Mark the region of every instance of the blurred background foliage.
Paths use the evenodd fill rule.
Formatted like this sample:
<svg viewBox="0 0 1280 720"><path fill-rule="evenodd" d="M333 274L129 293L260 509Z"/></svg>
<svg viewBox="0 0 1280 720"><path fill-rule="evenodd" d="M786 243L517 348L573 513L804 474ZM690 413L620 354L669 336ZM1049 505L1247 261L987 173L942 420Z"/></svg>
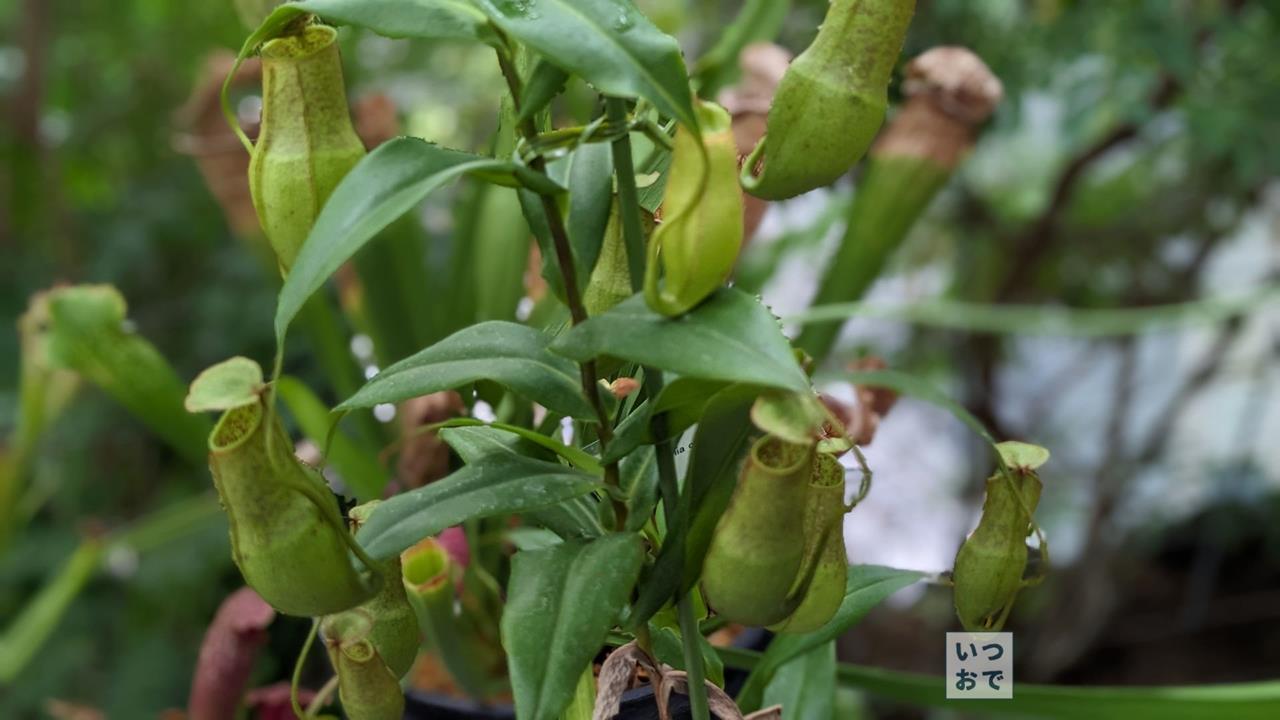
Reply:
<svg viewBox="0 0 1280 720"><path fill-rule="evenodd" d="M903 60L938 44L973 48L1005 83L1006 98L971 157L899 253L868 299L893 302L940 296L969 301L1113 307L1169 303L1275 285L1280 264L1280 2L1260 0L983 0L920 0ZM871 321L849 323L838 358L871 354L939 381L1001 436L1030 439L1053 449L1042 513L1061 567L1043 590L1027 594L1015 618L1021 677L1045 682L1190 683L1280 676L1280 396L1270 392L1280 366L1280 321L1274 303L1217 327L1123 338L1079 339L978 335ZM110 282L122 290L139 333L154 342L185 379L230 353L269 358L275 282L244 239L237 239L189 155L175 144L178 116L213 51L238 47L245 33L230 3L17 1L0 5L0 318L0 438L17 410L18 344L14 326L32 294L60 282ZM116 547L32 663L0 695L0 718L42 717L49 697L85 702L116 718L142 718L183 704L201 633L218 602L238 584L221 526L211 524L140 554ZM106 396L89 388L43 439L20 509L32 519L0 554L0 618L8 622L82 541L209 488L207 470L184 463ZM938 414L904 401L889 417L870 453L878 484L846 528L854 560L926 569L945 568L975 514L988 458ZM485 152L495 128L501 81L491 57L481 47L396 41L345 31L344 50L351 94L386 93L395 103L404 131L456 147ZM760 289L781 315L803 309L856 182L856 173L835 186L773 208L741 264L739 283ZM842 646L842 658L905 669L940 671L939 635L952 623L946 592L930 588L875 612ZM691 59L710 46L740 4L723 0L638 0L656 22L679 37ZM431 254L446 246L457 222L450 201L470 190L466 184L431 201L421 214ZM795 52L807 45L825 9L822 0L796 0L778 39ZM302 629L273 633L276 663L260 668L263 681L279 678ZM306 348L291 349L290 373L319 378ZM564 113L590 112L590 94L570 91Z"/></svg>

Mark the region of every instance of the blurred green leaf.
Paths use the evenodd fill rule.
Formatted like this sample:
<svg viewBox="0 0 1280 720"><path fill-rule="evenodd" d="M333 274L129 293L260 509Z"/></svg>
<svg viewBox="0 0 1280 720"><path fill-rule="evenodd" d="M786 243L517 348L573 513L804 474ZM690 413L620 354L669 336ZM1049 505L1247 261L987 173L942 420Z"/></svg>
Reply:
<svg viewBox="0 0 1280 720"><path fill-rule="evenodd" d="M791 0L744 0L738 13L730 24L724 28L713 45L697 60L694 73L701 97L715 97L717 92L737 76L739 56L744 48L751 43L772 41L776 38L784 23L791 8Z"/></svg>
<svg viewBox="0 0 1280 720"><path fill-rule="evenodd" d="M1215 324L1280 303L1280 288L1267 287L1235 297L1216 297L1161 306L1122 308L1072 308L1048 306L996 305L943 300L928 300L907 305L891 306L857 302L816 306L785 319L790 323L810 324L860 318L895 320L932 327L980 333L1090 337L1120 336L1146 332L1166 331Z"/></svg>

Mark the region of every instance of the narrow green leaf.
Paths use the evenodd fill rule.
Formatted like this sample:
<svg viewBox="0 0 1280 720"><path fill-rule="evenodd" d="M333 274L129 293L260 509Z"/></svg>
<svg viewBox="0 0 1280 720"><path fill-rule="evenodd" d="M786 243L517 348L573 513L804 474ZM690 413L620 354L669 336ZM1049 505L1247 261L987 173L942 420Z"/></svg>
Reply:
<svg viewBox="0 0 1280 720"><path fill-rule="evenodd" d="M597 461L579 450L565 446L555 447L556 441L531 430L513 431L515 427L496 423L489 425L474 421L453 423L441 430L441 436L468 465L484 457L494 455L520 456L549 460L557 453L564 457L564 449L582 454L577 460L585 464L577 466L598 477L604 472ZM585 494L521 513L529 521L566 539L599 537L607 532L598 515L599 502L593 495Z"/></svg>
<svg viewBox="0 0 1280 720"><path fill-rule="evenodd" d="M661 662L677 670L687 670L684 655L683 641L680 635L678 625L672 626L657 623L656 620L649 623L654 655ZM724 687L724 664L715 649L705 637L697 635L702 653L706 679L720 687Z"/></svg>
<svg viewBox="0 0 1280 720"><path fill-rule="evenodd" d="M520 189L516 191L522 214L538 246L541 259L540 275L546 281L551 292L563 302L566 296L548 220L539 195L529 189Z"/></svg>
<svg viewBox="0 0 1280 720"><path fill-rule="evenodd" d="M1247 683L1169 686L1073 686L1018 683L1013 699L963 701L965 710L986 715L1022 718L1051 718L1055 720L1200 720L1204 718L1230 718L1234 720L1271 720L1280 706L1280 681L1264 681ZM836 671L840 685L855 687L871 694L918 706L955 709L957 701L946 699L946 677L840 663ZM733 667L748 669L759 667L763 657L755 651L733 648L717 648L720 655Z"/></svg>
<svg viewBox="0 0 1280 720"><path fill-rule="evenodd" d="M7 684L13 681L54 631L71 603L97 571L104 553L103 543L98 540L87 540L76 549L61 568L52 573L49 581L29 602L0 636L0 682Z"/></svg>
<svg viewBox="0 0 1280 720"><path fill-rule="evenodd" d="M770 41L776 38L783 26L791 6L790 0L744 0L737 16L719 35L719 39L696 63L695 77L701 97L715 97L717 92L737 75L738 57L747 45L756 42Z"/></svg>
<svg viewBox="0 0 1280 720"><path fill-rule="evenodd" d="M994 447L997 442L981 422L963 407L935 387L922 379L906 373L890 370L874 370L843 373L837 376L853 384L892 389L901 394L909 395L939 406L945 409Z"/></svg>
<svg viewBox="0 0 1280 720"><path fill-rule="evenodd" d="M279 8L274 12L313 13L332 23L360 27L390 38L481 40L489 41L492 35L484 15L469 2L462 0L300 0Z"/></svg>
<svg viewBox="0 0 1280 720"><path fill-rule="evenodd" d="M474 232L467 236L455 234L454 243L471 245L471 262L460 270L473 276L472 289L475 321L515 319L517 306L525 291L523 279L528 263L531 234L523 217L517 192L513 189L486 184L477 190L483 195L479 202L479 216L475 219Z"/></svg>
<svg viewBox="0 0 1280 720"><path fill-rule="evenodd" d="M834 710L836 682L836 642L832 640L815 647L781 666L764 690L762 707L781 705L788 720L831 720Z"/></svg>
<svg viewBox="0 0 1280 720"><path fill-rule="evenodd" d="M333 465L352 494L362 502L381 498L388 480L388 474L375 455L338 429L330 432L332 417L327 407L303 382L285 375L276 382L276 391L304 434L318 447L327 452L326 459Z"/></svg>
<svg viewBox="0 0 1280 720"><path fill-rule="evenodd" d="M709 402L695 432L692 453L686 476L686 501L682 503L691 515L686 527L684 568L680 591L685 594L690 591L700 578L702 562L706 555L715 527L728 505L737 481L740 468L755 433L750 417L751 400L749 395L744 395L734 386L718 394Z"/></svg>
<svg viewBox="0 0 1280 720"><path fill-rule="evenodd" d="M572 156L569 175L569 192L568 231L580 291L585 291L588 281L600 255L613 198L613 168L611 147L603 143L586 143L575 150Z"/></svg>
<svg viewBox="0 0 1280 720"><path fill-rule="evenodd" d="M443 336L434 332L431 313L422 311L436 303L437 297L452 297L445 285L429 273L425 258L428 245L426 230L413 214L406 214L392 223L353 256L353 265L360 279L361 295L360 321L373 342L374 357L379 366L385 366L404 358ZM349 356L350 352L348 344L341 349Z"/></svg>
<svg viewBox="0 0 1280 720"><path fill-rule="evenodd" d="M869 565L855 565L849 567L845 598L833 618L821 628L811 633L779 635L774 639L749 676L737 698L738 703L745 713L760 708L764 690L780 667L795 658L836 638L858 622L874 607L897 591L922 579L924 573Z"/></svg>
<svg viewBox="0 0 1280 720"><path fill-rule="evenodd" d="M603 466L595 457L578 448L572 447L529 428L498 422L489 423L473 418L457 418L439 423L436 428L483 427L516 435L557 455L577 468L596 475L603 475Z"/></svg>
<svg viewBox="0 0 1280 720"><path fill-rule="evenodd" d="M339 405L337 411L397 402L436 391L452 389L482 380L491 380L555 412L581 419L594 419L594 412L581 390L577 369L572 363L548 351L550 337L536 329L510 322L490 321L465 328L424 350L384 369L354 395Z"/></svg>
<svg viewBox="0 0 1280 720"><path fill-rule="evenodd" d="M676 596L688 593L698 581L713 529L728 504L737 480L738 469L753 430L749 415L751 400L730 390L723 393L708 403L693 440L693 449L676 517L668 519L668 530L655 562L641 583L639 595L627 620L627 627L634 628L645 622Z"/></svg>
<svg viewBox="0 0 1280 720"><path fill-rule="evenodd" d="M390 498L377 506L366 523L358 532L357 539L370 555L378 559L391 557L425 538L466 520L527 511L552 505L567 499L583 495L599 487L599 481L592 475L558 464L511 454L496 454L484 457L431 484Z"/></svg>
<svg viewBox="0 0 1280 720"><path fill-rule="evenodd" d="M863 302L837 303L816 306L786 319L790 323L812 324L843 321L853 318L891 320L964 332L1048 336L1097 337L1120 336L1146 332L1169 331L1219 323L1234 317L1250 313L1280 302L1280 289L1270 287L1233 297L1213 297L1180 303L1145 307L1117 308L1078 308L1026 305L996 305L945 300L931 300L904 305L886 305Z"/></svg>
<svg viewBox="0 0 1280 720"><path fill-rule="evenodd" d="M190 497L154 511L103 538L88 539L81 543L63 565L50 575L48 581L13 617L0 634L0 683L9 683L20 675L56 630L72 603L101 566L101 560L117 549L125 549L136 554L145 554L157 548L172 546L193 534L221 526L225 537L226 516L222 511L216 496L210 493Z"/></svg>
<svg viewBox="0 0 1280 720"><path fill-rule="evenodd" d="M691 128L697 128L686 69L676 40L658 29L628 0L475 0L477 5L506 33L535 50L565 70L580 76L604 94L622 97L642 97L650 101L658 110Z"/></svg>
<svg viewBox="0 0 1280 720"><path fill-rule="evenodd" d="M366 156L344 177L326 203L294 263L281 290L275 318L277 342L282 344L289 325L305 302L341 264L348 260L369 240L433 191L461 175L470 173L495 180L510 176L511 163L444 148L415 138L402 137L385 143Z"/></svg>
<svg viewBox="0 0 1280 720"><path fill-rule="evenodd" d="M475 463L485 456L496 454L519 455L547 461L554 461L554 454L518 435L493 430L487 427L474 426L444 427L439 434L442 440L467 464Z"/></svg>
<svg viewBox="0 0 1280 720"><path fill-rule="evenodd" d="M532 118L548 106L552 100L564 90L569 74L553 63L540 59L533 69L524 87L519 111L514 120L518 123Z"/></svg>
<svg viewBox="0 0 1280 720"><path fill-rule="evenodd" d="M658 478L655 448L646 447L622 457L619 468L621 489L627 494L627 505L628 511L626 529L630 531L639 531L651 517L658 500Z"/></svg>
<svg viewBox="0 0 1280 720"><path fill-rule="evenodd" d="M513 557L508 599L501 621L502 641L508 655L517 715L524 720L555 720L569 703L580 675L590 665L631 593L644 555L642 542L637 534L612 534L589 542L567 542L541 550L519 552Z"/></svg>
<svg viewBox="0 0 1280 720"><path fill-rule="evenodd" d="M773 315L754 298L731 288L723 288L690 313L677 318L668 318L649 309L642 295L637 294L608 311L577 326L557 339L551 347L554 351L579 361L598 356L611 356L672 372L686 377L801 391L809 389L809 380L796 361L789 344Z"/></svg>

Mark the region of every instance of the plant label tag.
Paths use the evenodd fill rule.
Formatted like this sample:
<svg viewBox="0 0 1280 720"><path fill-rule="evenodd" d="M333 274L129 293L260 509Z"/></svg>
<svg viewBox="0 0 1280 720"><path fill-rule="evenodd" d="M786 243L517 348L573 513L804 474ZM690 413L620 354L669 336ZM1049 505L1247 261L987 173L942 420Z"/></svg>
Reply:
<svg viewBox="0 0 1280 720"><path fill-rule="evenodd" d="M947 632L946 637L946 699L1013 699L1013 641L1011 632L970 633L966 632Z"/></svg>

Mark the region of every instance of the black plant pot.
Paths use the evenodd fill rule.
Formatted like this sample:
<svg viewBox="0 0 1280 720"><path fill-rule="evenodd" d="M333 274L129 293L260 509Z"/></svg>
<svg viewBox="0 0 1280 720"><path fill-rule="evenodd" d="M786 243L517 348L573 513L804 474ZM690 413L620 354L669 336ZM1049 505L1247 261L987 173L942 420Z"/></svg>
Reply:
<svg viewBox="0 0 1280 720"><path fill-rule="evenodd" d="M432 693L409 691L406 697L405 720L515 720L514 708L509 705L485 705L469 700L463 700ZM658 709L651 689L646 686L627 691L623 697L617 720L659 720ZM733 644L738 647L762 650L771 635L760 628L751 628L741 634ZM673 692L669 706L672 720L687 720L691 718L687 696ZM747 673L738 669L725 667L725 689L731 696L735 695L745 681Z"/></svg>

